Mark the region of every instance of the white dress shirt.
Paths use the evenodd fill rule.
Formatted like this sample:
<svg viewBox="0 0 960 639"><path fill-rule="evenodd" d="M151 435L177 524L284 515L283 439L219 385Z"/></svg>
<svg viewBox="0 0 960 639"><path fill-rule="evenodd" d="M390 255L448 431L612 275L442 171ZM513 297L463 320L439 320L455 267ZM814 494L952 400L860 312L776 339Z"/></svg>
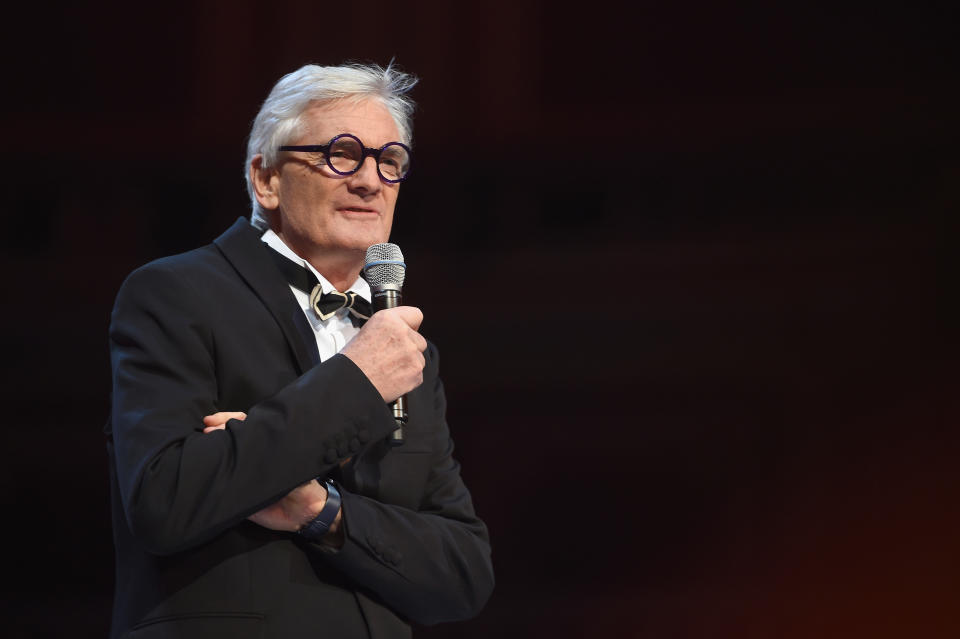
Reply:
<svg viewBox="0 0 960 639"><path fill-rule="evenodd" d="M309 303L309 293L301 291L291 285L290 288L314 332L321 360L324 361L338 352L361 330L354 326L347 309L339 309L335 315L326 320L320 320ZM262 237L262 241L288 259L309 269L317 278L322 288L323 293L328 293L336 290L331 283L327 280L306 261L297 255L271 230L267 230ZM348 290L357 294L368 301L372 298L368 283L359 276Z"/></svg>

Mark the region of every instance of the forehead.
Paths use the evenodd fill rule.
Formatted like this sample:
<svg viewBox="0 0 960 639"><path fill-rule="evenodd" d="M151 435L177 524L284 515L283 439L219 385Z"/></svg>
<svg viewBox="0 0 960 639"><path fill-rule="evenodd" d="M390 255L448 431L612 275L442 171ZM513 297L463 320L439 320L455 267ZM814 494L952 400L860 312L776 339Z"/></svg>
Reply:
<svg viewBox="0 0 960 639"><path fill-rule="evenodd" d="M301 134L298 143L313 144L325 142L339 133L351 133L360 138L366 146L381 146L389 142L400 140L400 135L396 124L388 109L377 99L363 99L361 100L335 100L312 103L301 115Z"/></svg>

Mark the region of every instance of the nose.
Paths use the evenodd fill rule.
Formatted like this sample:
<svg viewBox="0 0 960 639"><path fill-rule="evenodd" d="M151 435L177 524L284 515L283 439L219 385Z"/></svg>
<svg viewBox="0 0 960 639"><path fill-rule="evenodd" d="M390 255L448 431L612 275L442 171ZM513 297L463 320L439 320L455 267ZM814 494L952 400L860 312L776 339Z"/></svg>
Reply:
<svg viewBox="0 0 960 639"><path fill-rule="evenodd" d="M369 156L364 158L359 169L349 177L349 186L351 190L366 193L376 193L383 186L377 168L377 162L374 157Z"/></svg>

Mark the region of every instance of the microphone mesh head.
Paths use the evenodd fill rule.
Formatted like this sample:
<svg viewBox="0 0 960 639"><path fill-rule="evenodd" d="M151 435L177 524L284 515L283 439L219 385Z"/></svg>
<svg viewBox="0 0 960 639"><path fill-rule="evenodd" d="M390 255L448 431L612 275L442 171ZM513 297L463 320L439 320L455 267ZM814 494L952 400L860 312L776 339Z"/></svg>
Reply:
<svg viewBox="0 0 960 639"><path fill-rule="evenodd" d="M381 243L370 246L367 250L364 269L365 278L373 289L388 283L402 287L405 277L405 265L402 253L397 245L390 243Z"/></svg>

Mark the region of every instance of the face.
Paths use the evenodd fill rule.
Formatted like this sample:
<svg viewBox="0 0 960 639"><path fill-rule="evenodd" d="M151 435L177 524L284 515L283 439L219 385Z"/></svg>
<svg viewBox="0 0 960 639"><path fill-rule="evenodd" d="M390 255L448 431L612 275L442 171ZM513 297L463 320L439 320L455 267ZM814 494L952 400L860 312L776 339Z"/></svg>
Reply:
<svg viewBox="0 0 960 639"><path fill-rule="evenodd" d="M309 260L319 255L330 257L354 254L362 261L368 246L388 240L400 184L384 183L377 174L375 157L367 157L359 170L350 176L339 176L325 166L322 154L299 152L281 152L276 167L260 172L257 193L261 206L274 212L270 217L275 232L297 253ZM290 145L324 144L339 133L350 133L358 137L366 147L378 148L389 142L400 141L400 133L386 107L376 100L365 100L358 103L339 101L320 103L307 109L302 116L303 127L298 138L288 141Z"/></svg>

